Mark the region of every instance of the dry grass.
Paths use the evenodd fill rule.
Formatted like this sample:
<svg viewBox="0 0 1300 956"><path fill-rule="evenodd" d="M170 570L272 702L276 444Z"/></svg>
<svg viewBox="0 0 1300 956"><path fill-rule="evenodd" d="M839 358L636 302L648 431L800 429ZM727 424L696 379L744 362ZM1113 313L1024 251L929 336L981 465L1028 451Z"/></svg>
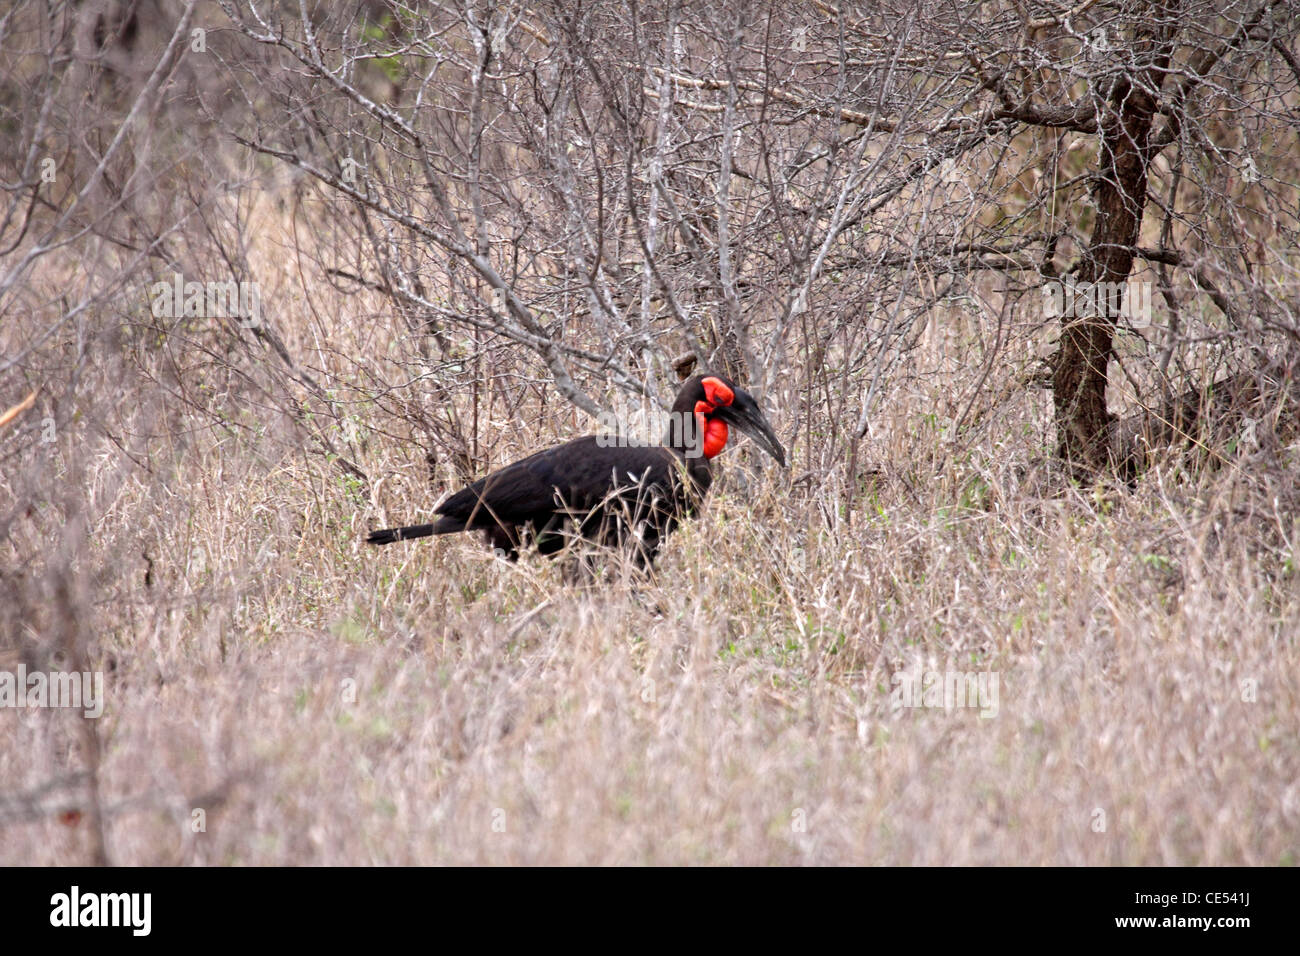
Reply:
<svg viewBox="0 0 1300 956"><path fill-rule="evenodd" d="M566 585L558 566L537 559L509 566L466 537L368 550L363 532L389 520L418 520L433 502L420 459L399 442L405 423L367 403L355 406L371 488L347 477L266 407L239 407L217 376L190 367L168 385L166 361L147 359L147 375L106 366L80 386L88 396L114 396L104 430L79 423L5 472L6 494L45 487L40 505L14 523L4 546L9 593L24 597L7 631L34 654L50 643L59 602L78 601L92 661L108 673L98 782L108 859L123 864L603 863L886 864L1295 864L1300 836L1297 448L1264 466L1245 456L1210 474L1188 475L1173 461L1128 491L1046 493L1037 460L1050 434L1041 398L1022 393L1000 406L983 443L961 452L927 415L952 388L898 378L886 392L867 453L882 475L850 493L821 450L797 444L789 475L768 470L739 483L735 450L722 459L731 473L702 516L669 540L655 582L636 581L616 566L602 587ZM90 825L58 816L88 803L86 738L67 712L0 712L0 863L85 863L91 852ZM388 355L394 345L324 291L311 304L285 294L269 308L295 355L333 388L345 382L338 355ZM920 667L998 675L997 713L891 706L895 672ZM537 434L483 422L495 464L570 433L568 411L524 409ZM174 401L198 376L209 385L204 410ZM80 512L89 532L80 540L67 523ZM206 831L192 832L193 810L205 810Z"/></svg>

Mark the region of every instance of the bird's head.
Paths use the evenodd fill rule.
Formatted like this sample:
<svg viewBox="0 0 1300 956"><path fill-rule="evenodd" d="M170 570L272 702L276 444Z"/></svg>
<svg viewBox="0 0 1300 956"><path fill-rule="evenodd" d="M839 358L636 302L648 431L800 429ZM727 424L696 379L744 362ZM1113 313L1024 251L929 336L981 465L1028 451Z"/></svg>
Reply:
<svg viewBox="0 0 1300 956"><path fill-rule="evenodd" d="M729 437L729 426L733 426L749 436L782 466L786 465L785 451L753 396L722 375L709 373L692 377L683 384L674 403L670 426L668 444L685 452L688 457L701 454L710 459L721 453Z"/></svg>

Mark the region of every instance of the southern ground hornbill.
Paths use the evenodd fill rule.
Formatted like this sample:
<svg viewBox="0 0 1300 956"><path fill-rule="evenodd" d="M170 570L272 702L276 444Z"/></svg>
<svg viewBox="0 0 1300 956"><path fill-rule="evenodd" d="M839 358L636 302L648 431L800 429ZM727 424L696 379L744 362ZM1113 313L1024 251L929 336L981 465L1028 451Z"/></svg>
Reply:
<svg viewBox="0 0 1300 956"><path fill-rule="evenodd" d="M730 425L749 435L784 467L785 452L753 397L720 374L697 375L683 384L674 403L664 444L656 446L632 445L612 435L587 436L544 450L492 473L453 494L435 509L436 522L375 531L365 539L373 545L464 531L483 531L490 545L515 561L521 548L531 543L543 554L556 554L576 535L602 545L630 544L638 567L651 565L660 544L682 518L693 514L712 483L711 462L727 445Z"/></svg>

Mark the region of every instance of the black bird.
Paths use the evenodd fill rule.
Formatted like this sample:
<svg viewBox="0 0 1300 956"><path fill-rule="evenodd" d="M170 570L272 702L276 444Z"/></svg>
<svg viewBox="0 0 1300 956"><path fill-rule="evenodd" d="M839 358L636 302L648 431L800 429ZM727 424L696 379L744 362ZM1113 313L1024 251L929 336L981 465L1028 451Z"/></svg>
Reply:
<svg viewBox="0 0 1300 956"><path fill-rule="evenodd" d="M371 532L366 540L374 545L462 531L483 531L490 545L516 561L520 548L531 542L540 553L550 555L561 550L575 534L599 544L615 546L631 540L634 560L643 569L653 563L661 541L698 508L712 481L710 461L726 447L730 425L749 435L784 467L786 453L753 397L720 374L704 374L685 381L670 413L668 432L662 446L632 445L614 435L589 435L537 453L490 474L455 493L435 509L436 522Z"/></svg>

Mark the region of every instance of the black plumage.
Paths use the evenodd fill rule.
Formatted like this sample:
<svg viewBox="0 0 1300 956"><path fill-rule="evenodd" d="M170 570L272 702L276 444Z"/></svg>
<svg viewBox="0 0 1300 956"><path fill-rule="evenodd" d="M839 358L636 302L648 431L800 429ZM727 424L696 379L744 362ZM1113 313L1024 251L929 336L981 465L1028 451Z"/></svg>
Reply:
<svg viewBox="0 0 1300 956"><path fill-rule="evenodd" d="M750 435L784 466L785 452L753 398L721 375L699 375L683 383L673 407L664 443L657 446L620 445L616 436L585 436L529 456L488 475L452 495L435 509L437 519L432 523L375 531L366 540L378 544L463 531L483 531L489 543L513 561L528 543L545 555L558 552L576 535L605 546L629 545L639 566L651 565L664 538L697 510L712 482L710 460L725 448L731 424Z"/></svg>

